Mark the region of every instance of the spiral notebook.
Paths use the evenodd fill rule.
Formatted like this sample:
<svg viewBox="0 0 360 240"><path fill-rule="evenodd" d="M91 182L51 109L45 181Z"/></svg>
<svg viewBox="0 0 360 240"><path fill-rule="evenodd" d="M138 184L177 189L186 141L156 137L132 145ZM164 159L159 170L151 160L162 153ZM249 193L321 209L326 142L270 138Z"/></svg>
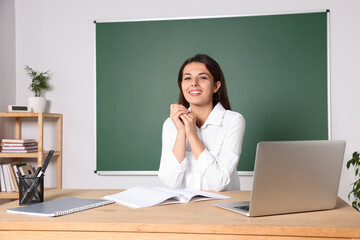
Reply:
<svg viewBox="0 0 360 240"><path fill-rule="evenodd" d="M37 216L52 217L60 216L82 211L89 209L98 207L114 203L114 201L93 199L89 199L72 197L68 197L49 201L35 204L29 206L7 209L7 213L21 214Z"/></svg>

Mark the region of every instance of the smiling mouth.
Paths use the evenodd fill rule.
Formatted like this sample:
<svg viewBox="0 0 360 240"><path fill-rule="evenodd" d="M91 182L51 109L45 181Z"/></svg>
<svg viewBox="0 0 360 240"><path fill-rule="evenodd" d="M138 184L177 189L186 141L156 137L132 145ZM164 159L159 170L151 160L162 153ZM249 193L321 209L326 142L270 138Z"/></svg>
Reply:
<svg viewBox="0 0 360 240"><path fill-rule="evenodd" d="M190 96L194 97L198 96L203 92L198 90L197 90L195 91L189 91Z"/></svg>

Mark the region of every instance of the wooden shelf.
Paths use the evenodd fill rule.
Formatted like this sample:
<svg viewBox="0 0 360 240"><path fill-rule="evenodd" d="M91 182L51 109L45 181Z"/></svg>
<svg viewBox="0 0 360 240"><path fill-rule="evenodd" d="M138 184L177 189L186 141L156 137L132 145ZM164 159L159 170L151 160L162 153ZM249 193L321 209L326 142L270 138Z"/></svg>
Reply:
<svg viewBox="0 0 360 240"><path fill-rule="evenodd" d="M19 192L0 192L0 199L12 199L14 200L19 199ZM48 188L43 190L45 191L50 190L55 188Z"/></svg>
<svg viewBox="0 0 360 240"><path fill-rule="evenodd" d="M39 154L39 152L27 153L4 153L0 152L0 158L38 158ZM55 151L53 155L54 156L59 156L60 154L60 152L59 151ZM48 151L44 151L43 154L43 156L46 156L48 153Z"/></svg>
<svg viewBox="0 0 360 240"><path fill-rule="evenodd" d="M24 112L0 112L0 117L13 117L30 118L37 118L42 115L43 117L48 118L58 118L62 116L62 114L52 113L42 113Z"/></svg>
<svg viewBox="0 0 360 240"><path fill-rule="evenodd" d="M0 192L0 199L18 199L19 197L19 192Z"/></svg>
<svg viewBox="0 0 360 240"><path fill-rule="evenodd" d="M0 153L0 158L15 158L14 162L19 162L23 159L33 158L37 159L37 166L43 166L43 161L48 153L48 151L43 150L44 140L44 119L48 119L51 118L57 120L57 146L54 153L53 157L57 163L57 183L56 188L60 189L62 185L62 114L52 113L44 113L22 112L0 112L0 117L11 118L15 118L15 139L21 139L21 119L26 118L36 118L38 125L38 152L28 153ZM0 199L18 199L18 192L0 192Z"/></svg>

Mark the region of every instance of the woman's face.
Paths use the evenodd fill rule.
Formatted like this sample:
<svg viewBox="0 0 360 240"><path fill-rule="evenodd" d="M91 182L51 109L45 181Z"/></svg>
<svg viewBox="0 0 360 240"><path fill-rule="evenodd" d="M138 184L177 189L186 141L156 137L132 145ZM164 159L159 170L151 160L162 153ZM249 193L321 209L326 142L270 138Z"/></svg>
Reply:
<svg viewBox="0 0 360 240"><path fill-rule="evenodd" d="M221 84L218 80L214 85L214 81L213 77L204 64L199 62L193 62L186 65L183 70L183 74L181 86L182 86L182 91L185 98L189 103L190 105L203 106L207 106L210 104L212 105L213 94L217 92Z"/></svg>

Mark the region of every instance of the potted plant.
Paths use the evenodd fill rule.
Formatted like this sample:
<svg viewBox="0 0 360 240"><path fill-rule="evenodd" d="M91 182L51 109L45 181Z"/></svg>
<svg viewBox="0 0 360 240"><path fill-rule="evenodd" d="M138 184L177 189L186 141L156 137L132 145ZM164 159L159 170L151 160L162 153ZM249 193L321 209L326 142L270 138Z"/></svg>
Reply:
<svg viewBox="0 0 360 240"><path fill-rule="evenodd" d="M358 178L352 185L353 185L352 191L348 194L349 201L352 194L354 198L354 199L352 203L352 207L356 209L356 210L360 212L360 174L359 169L360 167L359 152L354 152L351 159L348 161L346 166L348 170L352 164L353 168L354 166L355 174L355 178L359 177Z"/></svg>
<svg viewBox="0 0 360 240"><path fill-rule="evenodd" d="M34 93L34 97L29 97L28 100L28 105L32 112L45 112L46 106L46 98L41 96L42 91L44 90L48 90L50 87L48 83L48 82L51 78L50 72L49 70L45 72L38 72L34 70L31 67L27 66L25 68L27 74L32 80L32 81L28 89Z"/></svg>

